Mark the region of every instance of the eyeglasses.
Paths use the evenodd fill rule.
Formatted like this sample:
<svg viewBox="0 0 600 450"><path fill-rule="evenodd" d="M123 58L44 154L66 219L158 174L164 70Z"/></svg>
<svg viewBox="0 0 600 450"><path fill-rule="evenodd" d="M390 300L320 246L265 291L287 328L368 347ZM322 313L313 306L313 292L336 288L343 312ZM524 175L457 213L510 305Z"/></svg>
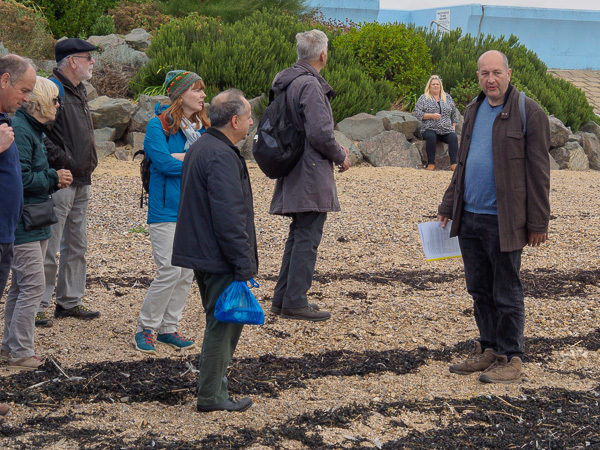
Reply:
<svg viewBox="0 0 600 450"><path fill-rule="evenodd" d="M60 100L59 97L56 97L52 99L53 104L60 104Z"/></svg>
<svg viewBox="0 0 600 450"><path fill-rule="evenodd" d="M89 63L93 58L91 54L86 56L76 55L71 55L72 57L77 58L84 58L88 60Z"/></svg>

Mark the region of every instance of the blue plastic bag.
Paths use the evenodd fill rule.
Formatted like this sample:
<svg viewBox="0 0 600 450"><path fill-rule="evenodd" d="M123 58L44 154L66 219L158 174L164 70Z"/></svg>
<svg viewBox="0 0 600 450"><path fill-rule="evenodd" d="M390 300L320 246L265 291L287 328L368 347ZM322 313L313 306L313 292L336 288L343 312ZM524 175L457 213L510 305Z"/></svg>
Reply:
<svg viewBox="0 0 600 450"><path fill-rule="evenodd" d="M264 325L265 317L263 310L255 297L251 292L246 282L240 281L234 281L222 292L217 301L215 306L214 315L217 320L228 323L249 324L253 324ZM253 287L259 287L259 285L254 279L248 280Z"/></svg>

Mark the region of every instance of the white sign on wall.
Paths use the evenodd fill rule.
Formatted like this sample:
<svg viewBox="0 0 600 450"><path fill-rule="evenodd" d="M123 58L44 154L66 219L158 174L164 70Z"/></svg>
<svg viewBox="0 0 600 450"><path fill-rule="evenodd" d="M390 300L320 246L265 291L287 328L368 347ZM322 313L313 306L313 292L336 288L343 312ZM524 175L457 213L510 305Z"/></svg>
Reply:
<svg viewBox="0 0 600 450"><path fill-rule="evenodd" d="M450 12L449 8L444 10L436 10L436 16L437 30L442 33L446 33L450 31Z"/></svg>

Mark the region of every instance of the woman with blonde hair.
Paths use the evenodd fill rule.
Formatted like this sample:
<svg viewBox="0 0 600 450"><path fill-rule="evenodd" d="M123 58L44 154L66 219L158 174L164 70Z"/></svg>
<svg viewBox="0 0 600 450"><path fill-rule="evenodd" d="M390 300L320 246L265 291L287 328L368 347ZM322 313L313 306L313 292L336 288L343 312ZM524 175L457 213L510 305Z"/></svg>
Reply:
<svg viewBox="0 0 600 450"><path fill-rule="evenodd" d="M12 279L5 306L5 320L1 351L2 358L8 360L8 368L14 370L35 370L45 362L34 353L34 334L37 311L45 290L44 257L50 233L50 226L33 224L25 219L25 213L20 220L15 234L14 259L11 267ZM56 170L49 168L43 139L47 124L52 122L55 118L59 101L59 90L53 82L45 78L37 77L35 86L29 97L29 102L25 104L15 113L12 122L21 165L25 207L47 202L50 194L61 188L69 186L73 179L70 171L64 169ZM51 326L51 321L47 320L44 325Z"/></svg>
<svg viewBox="0 0 600 450"><path fill-rule="evenodd" d="M451 170L455 169L457 161L458 143L455 127L459 119L459 113L451 96L444 91L441 78L437 75L432 75L429 79L425 88L425 92L418 100L415 107L414 116L422 121L421 130L421 134L426 143L426 150L428 162L427 170L435 170L435 163L436 144L439 139L449 145L450 166Z"/></svg>
<svg viewBox="0 0 600 450"><path fill-rule="evenodd" d="M196 343L181 336L177 331L179 323L193 278L193 270L171 265L172 249L180 197L182 168L184 156L189 148L210 125L204 107L205 85L201 77L191 71L175 70L167 74L164 85L171 102L170 106L157 104L155 109L156 117L149 121L147 126L144 147L146 157L150 162L150 176L147 220L157 271L143 302L139 315L136 333L133 342L135 348L144 353L156 355L155 342L182 350L194 348Z"/></svg>

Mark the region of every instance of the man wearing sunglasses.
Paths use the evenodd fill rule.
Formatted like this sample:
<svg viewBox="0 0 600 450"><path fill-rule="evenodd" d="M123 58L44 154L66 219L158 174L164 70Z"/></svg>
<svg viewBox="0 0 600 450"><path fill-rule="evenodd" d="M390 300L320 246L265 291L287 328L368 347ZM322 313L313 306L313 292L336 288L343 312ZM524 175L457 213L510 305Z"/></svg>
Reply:
<svg viewBox="0 0 600 450"><path fill-rule="evenodd" d="M82 305L86 278L86 251L87 247L86 216L90 194L91 176L97 164L97 155L94 141L93 124L88 105L86 88L82 82L91 79L94 62L91 51L97 50L95 46L83 40L75 38L68 38L58 42L55 47L55 56L57 64L50 79L59 86L61 104L55 121L49 128L45 142L47 149L50 166L55 169L69 169L73 175L73 182L69 187L56 192L53 197L59 222L53 225L44 264L45 268L46 288L36 319L36 326L51 326L52 322L45 313L56 287L56 307L54 315L56 318L73 317L80 319L95 319L101 314ZM56 256L60 252L58 270Z"/></svg>

